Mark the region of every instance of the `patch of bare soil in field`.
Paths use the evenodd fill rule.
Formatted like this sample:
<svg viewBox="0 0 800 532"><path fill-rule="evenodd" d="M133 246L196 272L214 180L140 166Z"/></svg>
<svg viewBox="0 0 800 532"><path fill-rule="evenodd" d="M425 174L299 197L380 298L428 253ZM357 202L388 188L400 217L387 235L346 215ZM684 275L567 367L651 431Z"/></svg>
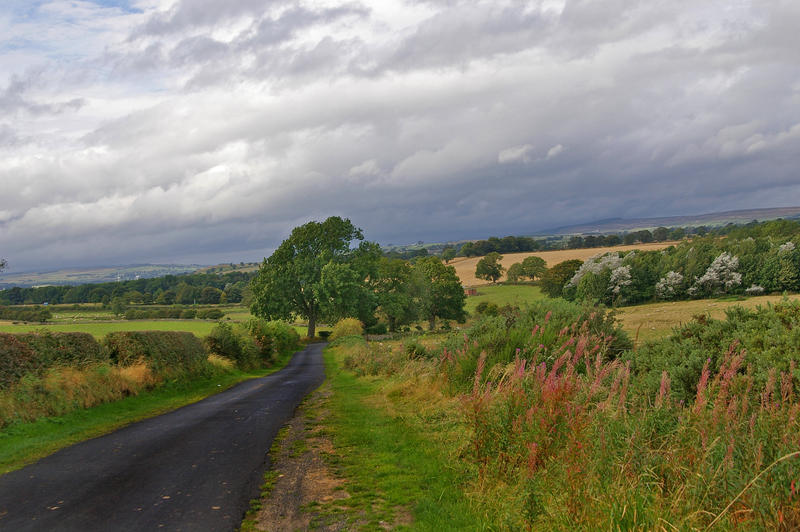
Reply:
<svg viewBox="0 0 800 532"><path fill-rule="evenodd" d="M282 438L273 446L272 453L273 467L267 475L267 482L273 482L267 496L261 501L260 508L252 521L254 530L273 531L318 530L325 531L351 530L356 523L341 516L337 519L324 518L321 523L319 508L323 506L336 506L337 501L350 498L342 479L336 477L324 458L334 454L333 446L320 425L326 413L324 404L329 392L323 388L312 394L300 408L285 430Z"/></svg>

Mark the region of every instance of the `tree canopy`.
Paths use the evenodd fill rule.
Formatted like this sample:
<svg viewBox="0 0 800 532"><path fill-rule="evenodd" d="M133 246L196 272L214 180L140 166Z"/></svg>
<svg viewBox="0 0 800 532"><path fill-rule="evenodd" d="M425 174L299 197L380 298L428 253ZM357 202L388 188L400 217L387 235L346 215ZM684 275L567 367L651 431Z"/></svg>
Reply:
<svg viewBox="0 0 800 532"><path fill-rule="evenodd" d="M365 282L374 269L381 251L376 244L364 241L362 230L354 226L349 219L330 217L323 222L312 221L294 229L269 258L265 258L256 277L252 280L253 300L251 310L255 315L269 319L291 319L297 315L308 320L308 336L314 337L317 320L322 319L334 320L347 315L358 315L367 311L364 307L372 306L369 312L374 311L373 299L367 297Z"/></svg>
<svg viewBox="0 0 800 532"><path fill-rule="evenodd" d="M583 263L583 261L576 259L571 259L557 264L547 270L545 274L541 277L540 285L542 292L552 297L558 297L562 295L562 291L564 287L570 280Z"/></svg>
<svg viewBox="0 0 800 532"><path fill-rule="evenodd" d="M438 257L426 257L417 261L412 270L413 294L422 317L428 320L430 329L433 330L437 319L453 319L462 323L466 318L466 313L464 309L466 298L463 287L453 266L445 266Z"/></svg>
<svg viewBox="0 0 800 532"><path fill-rule="evenodd" d="M482 279L489 280L493 283L497 281L502 275L505 269L499 262L503 256L496 252L491 252L478 261L475 274L477 278Z"/></svg>

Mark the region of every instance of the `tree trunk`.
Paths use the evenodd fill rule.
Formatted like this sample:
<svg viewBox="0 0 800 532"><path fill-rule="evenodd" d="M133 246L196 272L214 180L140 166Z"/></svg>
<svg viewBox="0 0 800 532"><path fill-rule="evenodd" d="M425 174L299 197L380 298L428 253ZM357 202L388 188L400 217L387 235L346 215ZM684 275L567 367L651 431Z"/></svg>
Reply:
<svg viewBox="0 0 800 532"><path fill-rule="evenodd" d="M429 319L429 330L432 331L435 329L436 316L431 316Z"/></svg>
<svg viewBox="0 0 800 532"><path fill-rule="evenodd" d="M314 313L309 314L308 323L307 336L310 338L314 338L315 334L316 321L316 317Z"/></svg>

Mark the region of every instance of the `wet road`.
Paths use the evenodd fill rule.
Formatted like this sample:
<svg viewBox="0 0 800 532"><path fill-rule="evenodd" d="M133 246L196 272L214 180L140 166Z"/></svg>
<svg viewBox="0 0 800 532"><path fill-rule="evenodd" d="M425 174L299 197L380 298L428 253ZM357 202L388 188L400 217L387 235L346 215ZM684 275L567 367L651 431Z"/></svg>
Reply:
<svg viewBox="0 0 800 532"><path fill-rule="evenodd" d="M215 396L166 414L130 425L113 433L68 447L29 466L0 477L0 530L128 531L159 530L213 531L233 530L238 527L251 499L257 496L268 461L268 451L276 434L306 395L325 380L321 352L325 344L313 344L296 354L284 369L269 376L245 382Z"/></svg>

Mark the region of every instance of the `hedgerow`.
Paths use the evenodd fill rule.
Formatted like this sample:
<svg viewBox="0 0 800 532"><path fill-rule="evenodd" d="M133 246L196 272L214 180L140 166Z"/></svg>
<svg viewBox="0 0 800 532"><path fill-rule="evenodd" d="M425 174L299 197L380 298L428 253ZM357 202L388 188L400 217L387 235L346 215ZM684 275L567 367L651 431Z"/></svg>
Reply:
<svg viewBox="0 0 800 532"><path fill-rule="evenodd" d="M108 361L108 355L98 341L91 335L87 333L71 332L55 332L43 330L31 333L16 334L16 338L30 347L36 354L36 362L39 369L43 369L58 365L64 366L83 367L94 364Z"/></svg>
<svg viewBox="0 0 800 532"><path fill-rule="evenodd" d="M202 341L191 333L185 332L161 331L142 331L140 332L117 332L109 333L104 339L103 344L108 351L110 359L120 366L129 366L144 360L156 374L169 374L202 370L207 357Z"/></svg>
<svg viewBox="0 0 800 532"><path fill-rule="evenodd" d="M25 375L36 370L37 365L36 354L27 344L22 342L13 335L5 333L0 333L0 388L4 388L16 382Z"/></svg>
<svg viewBox="0 0 800 532"><path fill-rule="evenodd" d="M260 349L253 338L245 328L238 324L234 326L227 323L220 323L214 327L204 341L208 353L224 357L233 361L242 369L251 369L257 367L266 361L262 358Z"/></svg>
<svg viewBox="0 0 800 532"><path fill-rule="evenodd" d="M280 357L288 355L300 348L300 338L296 330L291 326L284 322L275 320L269 321L257 318L251 318L246 324L247 329L255 340L261 351L262 359L266 361L273 361Z"/></svg>

